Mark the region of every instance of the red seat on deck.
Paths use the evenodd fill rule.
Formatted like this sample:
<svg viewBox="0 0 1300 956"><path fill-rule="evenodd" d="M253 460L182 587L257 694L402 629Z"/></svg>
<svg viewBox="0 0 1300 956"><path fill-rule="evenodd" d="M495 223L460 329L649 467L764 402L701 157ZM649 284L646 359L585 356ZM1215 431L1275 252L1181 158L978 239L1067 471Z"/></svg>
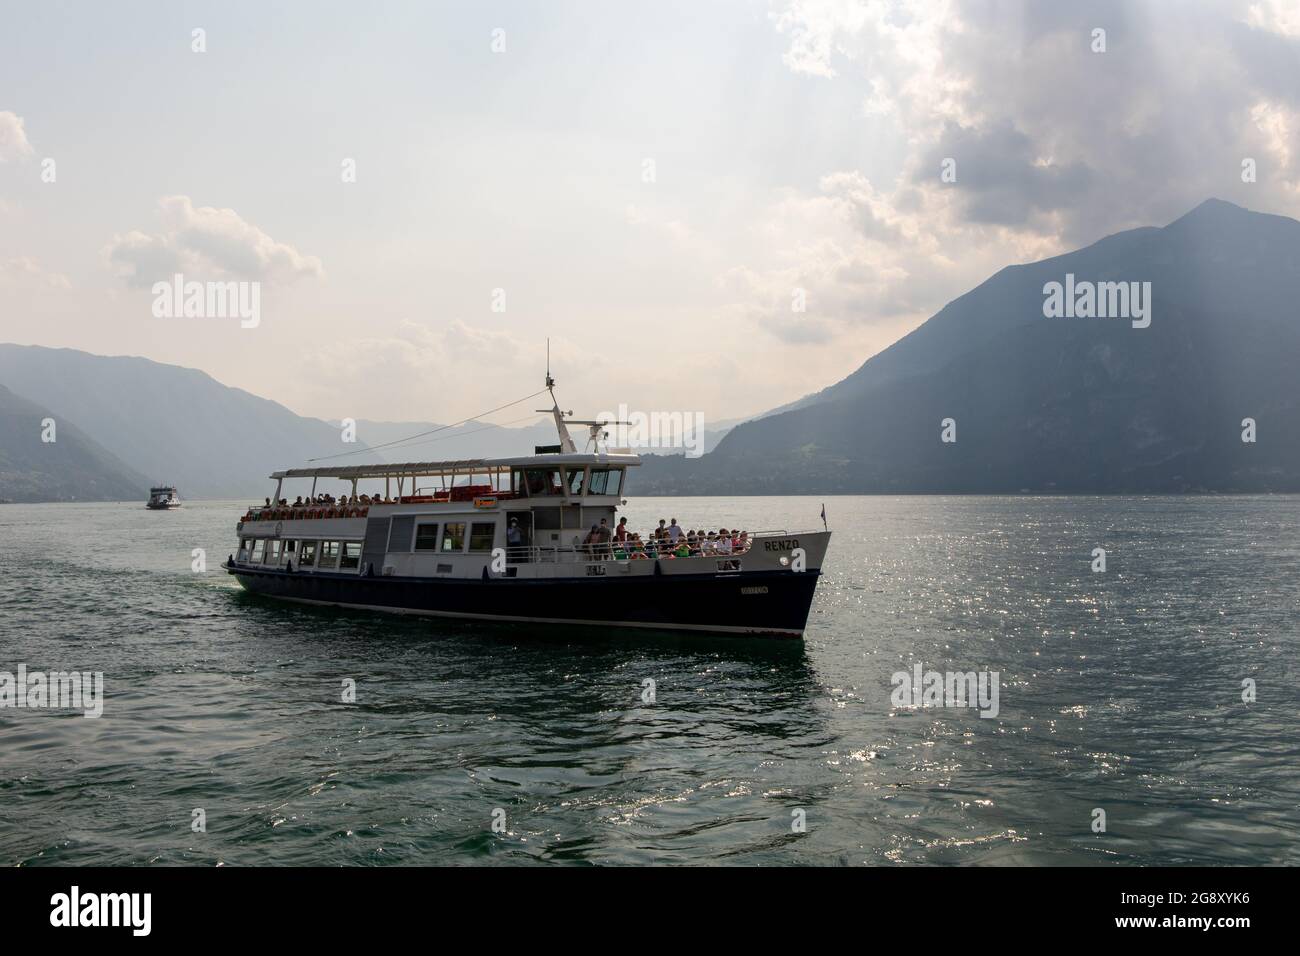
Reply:
<svg viewBox="0 0 1300 956"><path fill-rule="evenodd" d="M470 501L479 496L489 495L493 493L493 487L489 484L483 484L479 485L470 485L456 486L451 489L450 500L455 501Z"/></svg>

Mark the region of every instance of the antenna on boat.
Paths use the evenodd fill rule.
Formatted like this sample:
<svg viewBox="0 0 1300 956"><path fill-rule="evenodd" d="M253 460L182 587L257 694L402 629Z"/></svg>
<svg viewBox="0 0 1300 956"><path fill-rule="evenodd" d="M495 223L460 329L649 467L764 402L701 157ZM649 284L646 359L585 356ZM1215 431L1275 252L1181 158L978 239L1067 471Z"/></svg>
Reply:
<svg viewBox="0 0 1300 956"><path fill-rule="evenodd" d="M552 398L553 405L552 409L539 409L540 414L549 412L553 415L560 441L560 452L567 454L576 454L577 450L566 425L585 425L589 430L587 448L598 453L601 451L600 443L608 438L608 432L604 431L606 425L628 425L627 421L585 420L575 420L571 418L573 411L562 412L554 395L555 381L550 374L549 357L549 337L547 343L547 363L545 385Z"/></svg>
<svg viewBox="0 0 1300 956"><path fill-rule="evenodd" d="M566 454L574 454L577 450L566 426L565 415L572 415L573 411L563 412L559 409L558 401L554 394L555 380L551 377L550 366L550 349L548 336L547 341L547 350L545 386L552 400L552 408L537 410L539 412L552 414L560 441L560 452Z"/></svg>

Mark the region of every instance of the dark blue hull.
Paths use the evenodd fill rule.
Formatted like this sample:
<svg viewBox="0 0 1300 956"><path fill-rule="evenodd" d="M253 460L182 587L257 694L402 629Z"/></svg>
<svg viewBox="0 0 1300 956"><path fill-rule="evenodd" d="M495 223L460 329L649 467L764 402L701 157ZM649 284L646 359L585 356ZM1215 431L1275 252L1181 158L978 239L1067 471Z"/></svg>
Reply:
<svg viewBox="0 0 1300 956"><path fill-rule="evenodd" d="M320 572L306 573L223 564L249 592L276 598L401 613L484 620L689 630L713 633L754 634L800 637L805 627L820 572L763 571L727 574L679 574L569 578L514 578L474 579L375 577Z"/></svg>

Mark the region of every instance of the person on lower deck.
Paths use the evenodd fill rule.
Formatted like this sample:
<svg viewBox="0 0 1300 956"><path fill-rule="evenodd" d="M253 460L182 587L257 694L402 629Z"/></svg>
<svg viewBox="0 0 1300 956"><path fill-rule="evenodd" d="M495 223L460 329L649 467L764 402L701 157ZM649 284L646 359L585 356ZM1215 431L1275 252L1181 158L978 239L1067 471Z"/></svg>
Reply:
<svg viewBox="0 0 1300 956"><path fill-rule="evenodd" d="M526 559L522 550L523 544L522 533L517 518L510 518L506 532L507 552L507 563L516 563Z"/></svg>
<svg viewBox="0 0 1300 956"><path fill-rule="evenodd" d="M599 539L599 525L593 524L589 532L582 541L582 548L587 560L594 560Z"/></svg>

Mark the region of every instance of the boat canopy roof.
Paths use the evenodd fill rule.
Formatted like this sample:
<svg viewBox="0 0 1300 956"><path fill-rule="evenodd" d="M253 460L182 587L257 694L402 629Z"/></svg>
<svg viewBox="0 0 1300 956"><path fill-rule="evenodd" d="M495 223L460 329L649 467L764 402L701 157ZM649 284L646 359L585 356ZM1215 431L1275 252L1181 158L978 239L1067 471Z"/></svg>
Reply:
<svg viewBox="0 0 1300 956"><path fill-rule="evenodd" d="M346 480L373 478L440 475L445 474L470 475L508 472L515 468L540 468L601 466L608 467L624 467L640 465L640 456L631 453L548 454L502 459L476 459L378 464L322 466L291 469L271 473L271 479L324 477Z"/></svg>

